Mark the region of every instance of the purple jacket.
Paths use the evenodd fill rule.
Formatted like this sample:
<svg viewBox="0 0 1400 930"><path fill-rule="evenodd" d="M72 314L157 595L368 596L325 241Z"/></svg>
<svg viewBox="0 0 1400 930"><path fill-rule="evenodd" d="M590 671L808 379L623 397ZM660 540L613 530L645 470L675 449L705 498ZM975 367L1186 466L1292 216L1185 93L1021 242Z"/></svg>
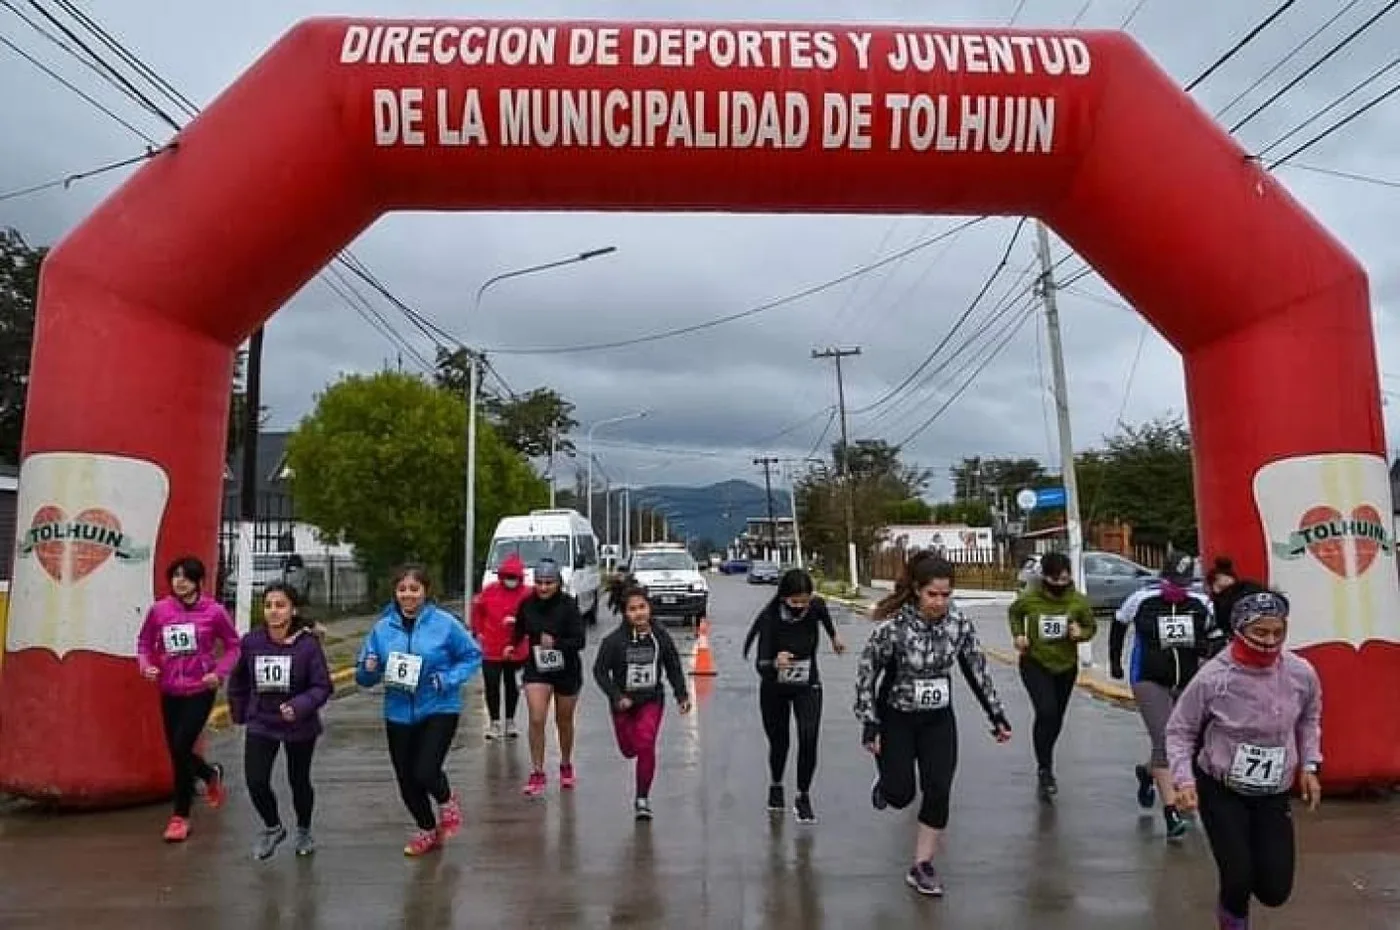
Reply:
<svg viewBox="0 0 1400 930"><path fill-rule="evenodd" d="M1228 648L1203 665L1181 695L1167 724L1166 741L1170 770L1176 784L1194 784L1193 762L1211 777L1243 793L1264 794L1288 792L1292 787L1301 763L1321 763L1321 726L1322 700L1320 679L1309 662L1286 650L1277 663L1267 668L1247 667L1235 661Z"/></svg>
<svg viewBox="0 0 1400 930"><path fill-rule="evenodd" d="M158 601L149 609L138 636L137 663L143 673L151 667L159 670L158 684L162 692L174 696L189 696L209 690L201 679L212 671L225 681L239 658L239 640L237 632L225 609L211 597L203 594L193 606L187 606L173 594ZM222 653L216 656L216 647L221 642L223 646Z"/></svg>
<svg viewBox="0 0 1400 930"><path fill-rule="evenodd" d="M331 698L332 686L325 656L318 638L310 629L303 628L281 643L275 642L264 628L259 628L244 637L240 656L227 685L231 719L237 724L246 725L249 734L286 742L300 742L315 738L322 732L319 710ZM281 707L288 703L296 713L291 722L283 719Z"/></svg>

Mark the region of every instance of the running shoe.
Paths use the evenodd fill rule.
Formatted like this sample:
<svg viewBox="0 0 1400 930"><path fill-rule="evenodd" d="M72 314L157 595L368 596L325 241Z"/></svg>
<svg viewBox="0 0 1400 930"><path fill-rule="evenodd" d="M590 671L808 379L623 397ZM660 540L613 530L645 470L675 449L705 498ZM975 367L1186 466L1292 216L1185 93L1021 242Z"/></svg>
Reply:
<svg viewBox="0 0 1400 930"><path fill-rule="evenodd" d="M1058 787L1054 774L1049 770L1043 769L1038 772L1038 792L1042 801L1051 801L1058 792Z"/></svg>
<svg viewBox="0 0 1400 930"><path fill-rule="evenodd" d="M217 763L212 763L211 768L213 773L211 778L206 781L205 801L212 808L219 808L225 803L227 796L223 767Z"/></svg>
<svg viewBox="0 0 1400 930"><path fill-rule="evenodd" d="M796 821L800 824L817 824L817 818L814 812L809 795L804 792L796 796L793 810Z"/></svg>
<svg viewBox="0 0 1400 930"><path fill-rule="evenodd" d="M164 840L171 843L184 842L189 835L190 827L188 818L177 816L172 816L168 823L163 835Z"/></svg>
<svg viewBox="0 0 1400 930"><path fill-rule="evenodd" d="M544 772L540 771L536 771L531 773L530 777L523 789L523 793L530 797L537 797L542 795L545 791L547 787L547 778Z"/></svg>
<svg viewBox="0 0 1400 930"><path fill-rule="evenodd" d="M1151 808L1155 802L1155 786L1153 776L1147 766L1140 764L1135 767L1135 774L1138 782L1137 801L1140 807L1146 810Z"/></svg>
<svg viewBox="0 0 1400 930"><path fill-rule="evenodd" d="M411 857L421 856L438 848L440 841L437 830L420 830L415 832L408 843L404 848L404 855Z"/></svg>
<svg viewBox="0 0 1400 930"><path fill-rule="evenodd" d="M944 894L944 887L932 863L927 861L913 866L906 875L906 883L921 894L929 896L940 897Z"/></svg>
<svg viewBox="0 0 1400 930"><path fill-rule="evenodd" d="M316 845L312 834L309 828L298 828L294 844L295 856L302 857L312 856L316 850Z"/></svg>
<svg viewBox="0 0 1400 930"><path fill-rule="evenodd" d="M888 802L882 791L880 777L877 772L871 786L871 798L872 806L877 810L885 810L888 806Z"/></svg>
<svg viewBox="0 0 1400 930"><path fill-rule="evenodd" d="M507 740L513 740L519 738L519 733L514 720L510 719L505 722L504 731L504 735Z"/></svg>
<svg viewBox="0 0 1400 930"><path fill-rule="evenodd" d="M256 859L265 860L271 857L275 852L277 848L287 837L287 832L284 826L279 826L262 830L254 847L253 854Z"/></svg>
<svg viewBox="0 0 1400 930"><path fill-rule="evenodd" d="M1249 926L1249 919L1247 916L1243 917L1237 917L1225 910L1223 906L1217 905L1217 925L1220 930L1248 930Z"/></svg>
<svg viewBox="0 0 1400 930"><path fill-rule="evenodd" d="M653 811L647 798L637 798L634 803L635 819L638 821L649 821L653 819Z"/></svg>
<svg viewBox="0 0 1400 930"><path fill-rule="evenodd" d="M1168 841L1182 838L1187 833L1187 822L1175 807L1164 808L1164 816Z"/></svg>
<svg viewBox="0 0 1400 930"><path fill-rule="evenodd" d="M484 732L484 738L488 741L493 741L501 739L502 735L501 725L499 721L492 720Z"/></svg>
<svg viewBox="0 0 1400 930"><path fill-rule="evenodd" d="M771 785L768 791L767 808L770 812L782 812L786 810L784 791L783 785Z"/></svg>
<svg viewBox="0 0 1400 930"><path fill-rule="evenodd" d="M454 791L447 802L441 805L439 813L440 823L440 829L443 839L450 838L458 833L462 825L462 814L459 800L457 795Z"/></svg>
<svg viewBox="0 0 1400 930"><path fill-rule="evenodd" d="M572 790L576 785L576 775L572 764L560 765L560 781L561 789L568 790Z"/></svg>

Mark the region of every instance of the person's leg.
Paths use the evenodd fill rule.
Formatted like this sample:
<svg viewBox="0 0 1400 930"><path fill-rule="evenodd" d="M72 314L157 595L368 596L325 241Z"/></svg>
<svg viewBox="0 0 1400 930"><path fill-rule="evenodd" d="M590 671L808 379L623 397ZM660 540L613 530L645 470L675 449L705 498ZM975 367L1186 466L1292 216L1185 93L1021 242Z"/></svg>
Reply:
<svg viewBox="0 0 1400 930"><path fill-rule="evenodd" d="M903 714L886 708L883 712L880 740L880 750L877 758L878 782L876 790L879 796L888 806L903 810L912 803L917 793L917 786L915 778L916 754L916 731L912 715Z"/></svg>
<svg viewBox="0 0 1400 930"><path fill-rule="evenodd" d="M502 679L505 693L504 714L504 719L508 725L513 726L519 698L519 664L505 663L502 667Z"/></svg>
<svg viewBox="0 0 1400 930"><path fill-rule="evenodd" d="M635 720L633 732L635 737L636 759L635 785L637 799L648 799L656 769L656 747L664 712L664 703L661 699L645 703L635 709Z"/></svg>
<svg viewBox="0 0 1400 930"><path fill-rule="evenodd" d="M298 828L302 830L309 830L311 825L315 799L314 789L311 779L311 768L317 739L313 738L305 741L286 744L287 771Z"/></svg>
<svg viewBox="0 0 1400 930"><path fill-rule="evenodd" d="M789 707L791 702L791 697L766 684L760 686L759 699L761 718L769 749L768 755L770 778L770 785L779 786L783 784L790 743Z"/></svg>
<svg viewBox="0 0 1400 930"><path fill-rule="evenodd" d="M561 758L561 769L571 769L575 738L575 715L579 696L577 692L567 696L555 693L555 718Z"/></svg>
<svg viewBox="0 0 1400 930"><path fill-rule="evenodd" d="M192 806L194 778L188 754L181 750L179 737L181 723L180 698L162 694L160 701L165 739L173 776L173 814L177 817L188 817Z"/></svg>
<svg viewBox="0 0 1400 930"><path fill-rule="evenodd" d="M440 804L447 804L452 798L450 784L445 772L445 761L459 725L459 716L455 714L433 714L424 719L419 725L420 735L415 749L414 776L422 790Z"/></svg>
<svg viewBox="0 0 1400 930"><path fill-rule="evenodd" d="M1290 800L1286 793L1257 800L1252 805L1249 838L1253 867L1253 895L1264 906L1274 908L1282 906L1290 898L1294 883L1296 851L1294 830Z"/></svg>
<svg viewBox="0 0 1400 930"><path fill-rule="evenodd" d="M1198 770L1196 780L1200 816L1217 865L1219 888L1219 906L1230 918L1243 919L1248 917L1249 903L1254 887L1254 868L1249 805L1247 800Z"/></svg>
<svg viewBox="0 0 1400 930"><path fill-rule="evenodd" d="M916 848L916 862L930 862L937 853L939 840L949 821L951 795L958 755L956 720L951 713L943 713L928 721L917 731L916 754L922 798L919 813L919 833Z"/></svg>
<svg viewBox="0 0 1400 930"><path fill-rule="evenodd" d="M1037 766L1042 777L1053 774L1053 750L1059 727L1058 714L1059 703L1054 677L1037 662L1024 654L1019 661L1019 672L1032 706L1034 718L1032 735Z"/></svg>
<svg viewBox="0 0 1400 930"><path fill-rule="evenodd" d="M817 765L818 748L824 692L819 688L809 688L794 697L793 708L796 724L798 742L797 765L797 788L799 795L808 795Z"/></svg>
<svg viewBox="0 0 1400 930"><path fill-rule="evenodd" d="M612 715L615 735L619 749L624 759L633 760L638 754L635 726L637 707L634 706L626 710L613 710Z"/></svg>
<svg viewBox="0 0 1400 930"><path fill-rule="evenodd" d="M215 691L209 690L188 698L187 711L189 715L186 724L194 728L194 737L189 741L191 766L196 779L205 782L207 786L221 776L221 772L193 750L206 726L217 696Z"/></svg>
<svg viewBox="0 0 1400 930"><path fill-rule="evenodd" d="M545 739L545 727L554 689L548 684L529 682L524 685L529 717L528 740L533 772L544 773Z"/></svg>
<svg viewBox="0 0 1400 930"><path fill-rule="evenodd" d="M1169 837L1178 837L1185 831L1185 824L1175 805L1175 791L1168 765L1166 750L1165 730L1174 706L1174 700L1171 690L1159 684L1148 682L1139 682L1133 686L1135 701L1149 736L1151 751L1149 769L1161 803Z"/></svg>
<svg viewBox="0 0 1400 930"><path fill-rule="evenodd" d="M281 745L278 741L251 734L245 736L244 769L246 786L250 800L268 830L282 827L276 797L271 785L272 770Z"/></svg>
<svg viewBox="0 0 1400 930"><path fill-rule="evenodd" d="M415 776L415 761L417 757L421 725L386 723L386 730L391 760L403 802L420 830L429 831L436 829L436 819L427 794Z"/></svg>
<svg viewBox="0 0 1400 930"><path fill-rule="evenodd" d="M501 721L501 690L504 666L500 661L485 661L482 665L485 695L489 719L493 728Z"/></svg>
<svg viewBox="0 0 1400 930"><path fill-rule="evenodd" d="M210 691L207 696L203 694L186 697L165 697L167 736L174 772L174 814L188 819L192 805L196 778L212 778L212 768L195 754L194 748L206 724L213 695Z"/></svg>

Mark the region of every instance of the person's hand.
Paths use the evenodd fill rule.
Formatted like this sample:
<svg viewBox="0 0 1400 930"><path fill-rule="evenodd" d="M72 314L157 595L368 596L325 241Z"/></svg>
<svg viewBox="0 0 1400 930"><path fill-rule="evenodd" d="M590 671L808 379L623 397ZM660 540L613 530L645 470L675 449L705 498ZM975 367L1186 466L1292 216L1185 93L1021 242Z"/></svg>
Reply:
<svg viewBox="0 0 1400 930"><path fill-rule="evenodd" d="M792 653L785 651L777 652L775 659L775 667L779 669L784 669L790 666L792 658Z"/></svg>
<svg viewBox="0 0 1400 930"><path fill-rule="evenodd" d="M847 647L843 640L838 635L832 637L831 642L833 650L838 655L846 653Z"/></svg>
<svg viewBox="0 0 1400 930"><path fill-rule="evenodd" d="M507 662L511 662L514 661L514 647L507 645L502 651L502 659Z"/></svg>
<svg viewBox="0 0 1400 930"><path fill-rule="evenodd" d="M372 674L378 670L379 664L378 658L376 654L371 653L366 656L364 660L363 665L366 671Z"/></svg>
<svg viewBox="0 0 1400 930"><path fill-rule="evenodd" d="M555 645L555 640L552 634L546 633L541 634L540 643L541 647L548 649L553 649Z"/></svg>
<svg viewBox="0 0 1400 930"><path fill-rule="evenodd" d="M287 722L294 722L296 718L296 712L294 707L289 703L284 703L279 708L281 717Z"/></svg>
<svg viewBox="0 0 1400 930"><path fill-rule="evenodd" d="M994 726L993 736L997 743L1005 743L1011 740L1012 734L1010 727L1004 723L999 723Z"/></svg>
<svg viewBox="0 0 1400 930"><path fill-rule="evenodd" d="M683 715L689 714L694 706L688 698L679 702L679 712Z"/></svg>
<svg viewBox="0 0 1400 930"><path fill-rule="evenodd" d="M147 666L142 670L142 674L145 679L149 681L153 681L157 680L160 674L159 668L152 666Z"/></svg>
<svg viewBox="0 0 1400 930"><path fill-rule="evenodd" d="M513 626L516 622L516 618L512 615L504 618L504 623L509 626Z"/></svg>
<svg viewBox="0 0 1400 930"><path fill-rule="evenodd" d="M1071 639L1078 641L1085 639L1083 629L1077 620L1072 620L1069 625L1069 631Z"/></svg>
<svg viewBox="0 0 1400 930"><path fill-rule="evenodd" d="M879 756L881 751L881 738L877 735L872 738L864 744L866 750L875 756Z"/></svg>
<svg viewBox="0 0 1400 930"><path fill-rule="evenodd" d="M1198 799L1195 783L1175 784L1175 798L1176 806L1181 810L1188 813L1193 812L1198 809Z"/></svg>
<svg viewBox="0 0 1400 930"><path fill-rule="evenodd" d="M1029 648L1029 640L1026 636L1022 635L1014 637L1014 646L1017 651L1023 653Z"/></svg>
<svg viewBox="0 0 1400 930"><path fill-rule="evenodd" d="M630 710L633 706L632 700L628 697L624 696L618 700L617 705L618 710L624 712Z"/></svg>
<svg viewBox="0 0 1400 930"><path fill-rule="evenodd" d="M1301 798L1307 804L1310 811L1316 811L1322 798L1322 791L1317 773L1304 772L1301 777Z"/></svg>
<svg viewBox="0 0 1400 930"><path fill-rule="evenodd" d="M220 685L220 681L219 677L216 673L210 672L203 676L201 680L205 687L211 690L217 690Z"/></svg>

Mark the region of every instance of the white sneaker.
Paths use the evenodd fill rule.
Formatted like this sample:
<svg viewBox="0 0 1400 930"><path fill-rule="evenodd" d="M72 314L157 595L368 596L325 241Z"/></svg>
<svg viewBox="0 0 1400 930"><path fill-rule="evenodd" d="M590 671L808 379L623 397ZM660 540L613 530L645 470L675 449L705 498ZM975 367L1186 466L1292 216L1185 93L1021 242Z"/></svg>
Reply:
<svg viewBox="0 0 1400 930"><path fill-rule="evenodd" d="M510 739L517 739L519 735L514 719L506 720L504 732L505 738Z"/></svg>
<svg viewBox="0 0 1400 930"><path fill-rule="evenodd" d="M484 735L486 740L491 741L500 739L502 734L501 727L499 721L492 721L485 730Z"/></svg>

